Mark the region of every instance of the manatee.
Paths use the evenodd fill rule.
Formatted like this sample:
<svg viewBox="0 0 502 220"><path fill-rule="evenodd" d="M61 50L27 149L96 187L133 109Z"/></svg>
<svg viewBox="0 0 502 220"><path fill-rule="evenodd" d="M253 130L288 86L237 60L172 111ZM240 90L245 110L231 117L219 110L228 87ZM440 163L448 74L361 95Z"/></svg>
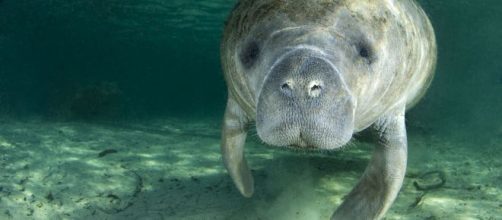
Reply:
<svg viewBox="0 0 502 220"><path fill-rule="evenodd" d="M437 54L434 30L426 14L414 0L240 0L232 11L226 23L221 43L221 61L228 92L228 98L222 126L222 142L221 147L224 164L240 193L246 197L252 196L254 188L253 179L243 153L247 132L254 123L258 136L266 145L307 150L335 150L343 147L357 134L362 132L372 134L374 142L374 152L361 178L334 213L331 219L381 219L394 201L403 183L407 162L407 137L405 123L405 111L417 103L429 86L433 77Z"/></svg>

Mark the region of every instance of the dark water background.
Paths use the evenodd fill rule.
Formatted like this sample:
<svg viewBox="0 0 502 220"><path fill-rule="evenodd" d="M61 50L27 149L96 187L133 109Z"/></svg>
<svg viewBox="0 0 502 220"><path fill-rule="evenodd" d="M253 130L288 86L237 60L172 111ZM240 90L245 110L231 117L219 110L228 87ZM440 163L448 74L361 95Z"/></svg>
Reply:
<svg viewBox="0 0 502 220"><path fill-rule="evenodd" d="M79 112L72 114L78 94L89 90L106 90L103 92L95 91L97 97L103 93L107 102L97 114L128 116L211 114L222 111L226 93L219 63L219 44L220 34L227 11L232 7L234 1L202 1L170 0L160 1L108 0L1 0L0 5L0 95L2 112L19 116L34 114L48 116L80 116ZM104 103L98 100L94 104L99 105ZM109 105L121 105L116 108Z"/></svg>
<svg viewBox="0 0 502 220"><path fill-rule="evenodd" d="M134 118L164 116L198 116L221 117L225 102L226 92L219 61L219 42L224 21L236 0L11 0L0 0L0 114L9 117L38 116L68 120L100 118ZM421 0L421 4L430 16L437 35L439 54L436 76L431 88L422 102L408 114L409 126L425 132L437 134L458 134L461 130L471 135L465 139L480 139L483 134L493 135L493 131L499 130L502 119L502 1L494 0L471 1L463 0Z"/></svg>

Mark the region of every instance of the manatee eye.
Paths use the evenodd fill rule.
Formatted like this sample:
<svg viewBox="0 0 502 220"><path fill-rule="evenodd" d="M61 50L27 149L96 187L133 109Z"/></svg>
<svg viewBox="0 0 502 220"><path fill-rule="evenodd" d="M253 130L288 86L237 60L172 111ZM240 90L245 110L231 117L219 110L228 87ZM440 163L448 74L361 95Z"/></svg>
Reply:
<svg viewBox="0 0 502 220"><path fill-rule="evenodd" d="M374 51L373 50L369 44L365 42L361 42L356 44L356 48L359 55L361 57L367 60L368 64L372 64L375 59Z"/></svg>
<svg viewBox="0 0 502 220"><path fill-rule="evenodd" d="M369 58L369 53L368 48L364 47L361 47L359 50L359 54L360 56L365 58Z"/></svg>
<svg viewBox="0 0 502 220"><path fill-rule="evenodd" d="M251 42L247 45L240 54L240 59L245 68L249 68L253 66L258 58L258 57L260 53L260 49L258 43L254 41Z"/></svg>

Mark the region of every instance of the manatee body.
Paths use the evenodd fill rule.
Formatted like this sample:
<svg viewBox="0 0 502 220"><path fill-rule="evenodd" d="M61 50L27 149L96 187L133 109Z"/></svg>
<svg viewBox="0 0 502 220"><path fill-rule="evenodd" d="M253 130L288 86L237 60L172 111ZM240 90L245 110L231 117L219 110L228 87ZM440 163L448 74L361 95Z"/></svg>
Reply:
<svg viewBox="0 0 502 220"><path fill-rule="evenodd" d="M345 145L355 133L366 130L375 136L375 151L362 177L333 215L331 219L379 219L384 215L394 200L402 184L406 168L407 152L407 140L404 116L406 111L420 99L432 80L436 59L436 44L433 29L426 15L415 1L406 0L240 0L233 10L226 24L221 45L221 59L229 95L223 124L222 139L222 152L225 165L240 192L248 198L253 192L253 180L243 153L246 136L250 124L255 122L259 138L269 145L306 149L338 149Z"/></svg>

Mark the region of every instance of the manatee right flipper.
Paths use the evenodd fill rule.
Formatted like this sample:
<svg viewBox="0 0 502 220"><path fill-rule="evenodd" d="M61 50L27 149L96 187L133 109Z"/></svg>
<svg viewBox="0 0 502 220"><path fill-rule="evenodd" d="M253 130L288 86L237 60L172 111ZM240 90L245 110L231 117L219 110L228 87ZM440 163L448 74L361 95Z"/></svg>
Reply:
<svg viewBox="0 0 502 220"><path fill-rule="evenodd" d="M350 219L352 220L381 219L395 199L402 185L405 175L407 160L407 139L404 114L405 108L403 107L399 110L383 116L373 125L372 129L378 141L376 145L371 159L362 177L341 205L340 205L331 218L333 220L341 220Z"/></svg>
<svg viewBox="0 0 502 220"><path fill-rule="evenodd" d="M229 96L224 117L222 133L222 142L221 149L225 166L236 186L243 196L247 197L251 197L254 191L254 181L244 156L244 146L248 129L247 125L248 121L245 113L237 103Z"/></svg>

